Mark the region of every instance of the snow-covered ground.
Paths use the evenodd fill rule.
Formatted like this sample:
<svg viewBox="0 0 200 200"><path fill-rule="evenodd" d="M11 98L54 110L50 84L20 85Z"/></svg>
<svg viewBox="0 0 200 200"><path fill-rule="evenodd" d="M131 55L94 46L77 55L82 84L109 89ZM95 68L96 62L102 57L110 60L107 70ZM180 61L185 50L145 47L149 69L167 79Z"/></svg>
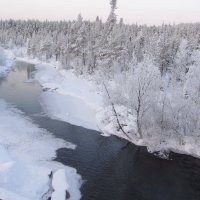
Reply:
<svg viewBox="0 0 200 200"><path fill-rule="evenodd" d="M67 167L58 163L51 161L56 155L56 150L60 148L68 148L75 149L75 145L56 138L45 130L39 128L28 118L23 115L20 111L7 104L4 100L0 100L0 177L0 199L13 200L21 200L25 199L34 200L40 200L45 197L45 193L48 193L51 187L52 187L50 175L52 171L56 173L56 171L62 169L63 171L62 175L66 177L60 178L65 180L65 184L68 185L67 189L72 200L78 200L81 196L79 189L81 185L81 178L73 168Z"/></svg>

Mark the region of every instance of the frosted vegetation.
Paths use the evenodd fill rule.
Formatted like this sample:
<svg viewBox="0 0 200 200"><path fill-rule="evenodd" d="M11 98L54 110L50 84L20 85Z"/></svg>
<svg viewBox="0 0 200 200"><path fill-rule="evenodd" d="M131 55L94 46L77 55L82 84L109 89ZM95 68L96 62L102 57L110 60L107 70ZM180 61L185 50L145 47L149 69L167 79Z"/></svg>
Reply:
<svg viewBox="0 0 200 200"><path fill-rule="evenodd" d="M115 12L116 6L116 0L111 0L111 11L105 24L97 17L95 22L86 21L79 15L77 20L71 21L51 22L49 21L41 22L33 20L25 21L20 20L16 21L12 20L0 21L0 43L2 47L14 50L18 57L27 55L31 58L36 58L45 62L58 61L61 63L64 69L73 69L78 75L82 75L95 77L94 80L105 89L104 101L105 105L105 111L98 115L105 132L118 133L127 139L137 141L151 141L157 145L169 146L171 149L175 146L185 146L186 151L200 156L199 152L191 150L193 146L199 146L200 126L200 40L200 24L185 24L173 25L151 26L128 25L123 23L123 19L117 20Z"/></svg>
<svg viewBox="0 0 200 200"><path fill-rule="evenodd" d="M9 52L5 52L5 51L1 46L0 49L0 77L6 76L6 75L10 70L12 67L12 62L13 64L12 57L12 56L7 53Z"/></svg>

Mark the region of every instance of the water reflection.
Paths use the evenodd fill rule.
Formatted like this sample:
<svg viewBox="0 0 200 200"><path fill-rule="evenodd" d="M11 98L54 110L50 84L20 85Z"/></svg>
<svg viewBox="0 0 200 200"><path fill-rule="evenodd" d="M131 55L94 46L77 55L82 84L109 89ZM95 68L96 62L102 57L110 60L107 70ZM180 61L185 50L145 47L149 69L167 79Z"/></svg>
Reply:
<svg viewBox="0 0 200 200"><path fill-rule="evenodd" d="M29 79L27 78L31 78L31 74L34 70L34 66L33 65L19 62L17 62L15 68L9 74L6 78L2 78L0 84L1 84L0 91L0 98L3 98L10 103L11 103L15 104L18 108L25 112L34 114L41 110L39 103L34 102L38 102L38 98L41 92L41 90L40 86L36 83L24 83Z"/></svg>

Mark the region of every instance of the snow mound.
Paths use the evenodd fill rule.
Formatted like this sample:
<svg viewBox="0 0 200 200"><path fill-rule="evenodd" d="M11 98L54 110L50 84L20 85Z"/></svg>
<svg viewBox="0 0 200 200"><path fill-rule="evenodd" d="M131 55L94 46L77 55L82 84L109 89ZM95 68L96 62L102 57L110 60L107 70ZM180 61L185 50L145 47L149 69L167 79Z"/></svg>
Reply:
<svg viewBox="0 0 200 200"><path fill-rule="evenodd" d="M68 185L66 180L65 171L63 170L59 170L55 172L53 176L52 186L54 190L54 192L52 194L52 200L64 200L66 199L66 195L67 193L68 194L68 198L70 197L68 193L67 192L68 189Z"/></svg>

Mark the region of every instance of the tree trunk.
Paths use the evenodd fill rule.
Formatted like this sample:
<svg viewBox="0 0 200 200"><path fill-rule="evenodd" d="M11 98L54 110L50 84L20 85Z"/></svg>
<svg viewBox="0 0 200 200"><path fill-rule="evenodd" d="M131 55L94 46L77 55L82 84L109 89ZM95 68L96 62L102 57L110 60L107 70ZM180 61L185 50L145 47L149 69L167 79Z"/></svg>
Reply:
<svg viewBox="0 0 200 200"><path fill-rule="evenodd" d="M119 128L127 138L131 141L132 140L129 135L125 132L119 120L116 110L112 101L111 102L111 98L107 88L105 84L106 83L103 83L107 94L113 109L114 113L116 117Z"/></svg>
<svg viewBox="0 0 200 200"><path fill-rule="evenodd" d="M137 127L138 133L140 137L141 140L143 138L142 133L140 119L141 105L141 91L140 87L141 88L139 83L139 88L138 101L137 116Z"/></svg>
<svg viewBox="0 0 200 200"><path fill-rule="evenodd" d="M141 140L143 138L142 133L141 126L139 118L139 116L137 116L137 127L138 133L140 137Z"/></svg>

